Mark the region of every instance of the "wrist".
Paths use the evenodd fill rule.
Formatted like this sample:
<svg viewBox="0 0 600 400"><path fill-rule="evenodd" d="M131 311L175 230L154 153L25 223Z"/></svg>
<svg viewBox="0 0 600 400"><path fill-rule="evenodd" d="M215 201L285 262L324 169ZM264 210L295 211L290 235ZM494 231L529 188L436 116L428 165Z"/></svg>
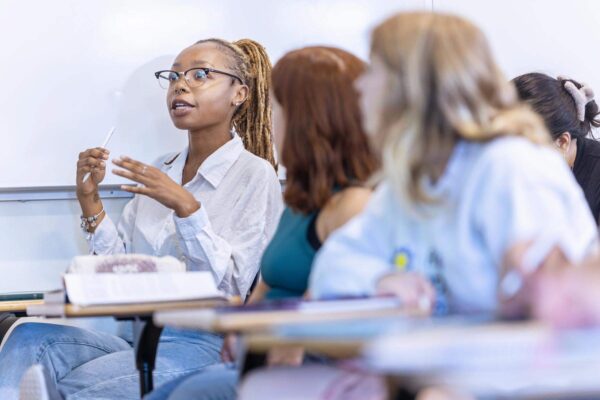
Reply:
<svg viewBox="0 0 600 400"><path fill-rule="evenodd" d="M93 191L87 193L78 188L76 190L76 195L77 199L81 202L85 202L90 203L96 202L100 200L99 194L97 190L93 190Z"/></svg>
<svg viewBox="0 0 600 400"><path fill-rule="evenodd" d="M96 214L91 216L86 216L82 214L80 217L81 223L80 225L83 231L87 233L93 233L98 225L102 220L105 213L104 207L102 210Z"/></svg>
<svg viewBox="0 0 600 400"><path fill-rule="evenodd" d="M178 218L184 218L188 217L197 211L200 207L200 203L194 198L192 199L178 203L174 210Z"/></svg>
<svg viewBox="0 0 600 400"><path fill-rule="evenodd" d="M103 204L97 192L87 195L77 196L79 203L81 208L82 216L89 217L98 214L103 208Z"/></svg>

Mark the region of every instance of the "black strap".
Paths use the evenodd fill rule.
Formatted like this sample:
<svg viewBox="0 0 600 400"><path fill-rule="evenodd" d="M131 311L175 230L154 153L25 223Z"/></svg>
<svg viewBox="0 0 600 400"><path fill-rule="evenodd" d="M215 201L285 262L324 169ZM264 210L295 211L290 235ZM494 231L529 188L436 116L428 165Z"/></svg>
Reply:
<svg viewBox="0 0 600 400"><path fill-rule="evenodd" d="M0 343L1 343L4 337L9 330L10 328L18 319L14 314L8 313L0 313Z"/></svg>
<svg viewBox="0 0 600 400"><path fill-rule="evenodd" d="M318 251L322 245L317 233L316 228L316 222L318 217L320 213L319 209L312 218L308 226L307 231L307 239L311 247L316 251Z"/></svg>

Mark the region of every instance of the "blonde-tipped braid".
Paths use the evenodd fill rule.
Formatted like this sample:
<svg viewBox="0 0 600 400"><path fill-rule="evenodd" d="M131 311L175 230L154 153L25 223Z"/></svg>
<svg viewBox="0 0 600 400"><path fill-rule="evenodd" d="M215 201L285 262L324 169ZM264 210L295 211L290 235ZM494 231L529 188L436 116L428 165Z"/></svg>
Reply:
<svg viewBox="0 0 600 400"><path fill-rule="evenodd" d="M203 43L208 42L215 43L227 52L233 61L230 67L242 80L249 88L248 98L238 106L233 117L233 125L242 139L246 149L256 155L268 161L276 168L273 145L272 134L271 107L269 91L271 82L271 63L264 47L255 41L248 39L242 39L234 42L230 42L220 39L210 38L196 43Z"/></svg>

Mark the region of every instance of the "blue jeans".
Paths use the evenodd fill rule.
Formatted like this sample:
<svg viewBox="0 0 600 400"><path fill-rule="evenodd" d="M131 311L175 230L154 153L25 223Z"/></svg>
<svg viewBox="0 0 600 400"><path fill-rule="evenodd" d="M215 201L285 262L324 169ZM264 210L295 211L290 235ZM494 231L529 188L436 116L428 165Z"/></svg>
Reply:
<svg viewBox="0 0 600 400"><path fill-rule="evenodd" d="M134 354L131 342L117 336L69 326L39 323L27 323L17 327L9 337L0 353L0 399L5 400L18 399L18 387L22 375L32 364L42 364L54 380L60 393L68 400L85 399L140 399L139 375L136 369ZM154 375L155 387L177 378L200 370L212 364L220 362L221 336L203 332L189 332L171 329L165 329L160 341Z"/></svg>
<svg viewBox="0 0 600 400"><path fill-rule="evenodd" d="M233 363L226 364L222 363L201 370L184 375L167 383L156 389L143 398L146 400L234 400L237 396L237 388L239 383L240 375L239 367ZM328 365L331 361L326 357L310 353L305 355L303 365Z"/></svg>
<svg viewBox="0 0 600 400"><path fill-rule="evenodd" d="M236 390L239 378L239 371L234 364L219 364L202 370L201 372L195 372L182 376L167 383L158 388L148 395L144 397L144 400L234 400L237 394Z"/></svg>

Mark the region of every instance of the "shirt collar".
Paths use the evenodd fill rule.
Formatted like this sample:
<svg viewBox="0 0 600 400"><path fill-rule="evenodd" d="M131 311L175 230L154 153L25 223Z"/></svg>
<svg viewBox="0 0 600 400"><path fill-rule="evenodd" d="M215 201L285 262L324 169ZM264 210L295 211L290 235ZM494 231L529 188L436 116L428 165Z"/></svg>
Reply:
<svg viewBox="0 0 600 400"><path fill-rule="evenodd" d="M234 132L232 135L232 139L226 143L210 155L200 166L197 173L204 177L213 187L217 188L226 174L234 163L235 163L244 149L243 143L240 137Z"/></svg>
<svg viewBox="0 0 600 400"><path fill-rule="evenodd" d="M217 188L231 167L237 160L244 149L243 142L236 132L232 132L232 139L227 142L219 148L203 161L196 174L201 176L215 188ZM189 151L189 147L186 147L172 163L167 173L175 181L181 183L183 170Z"/></svg>

